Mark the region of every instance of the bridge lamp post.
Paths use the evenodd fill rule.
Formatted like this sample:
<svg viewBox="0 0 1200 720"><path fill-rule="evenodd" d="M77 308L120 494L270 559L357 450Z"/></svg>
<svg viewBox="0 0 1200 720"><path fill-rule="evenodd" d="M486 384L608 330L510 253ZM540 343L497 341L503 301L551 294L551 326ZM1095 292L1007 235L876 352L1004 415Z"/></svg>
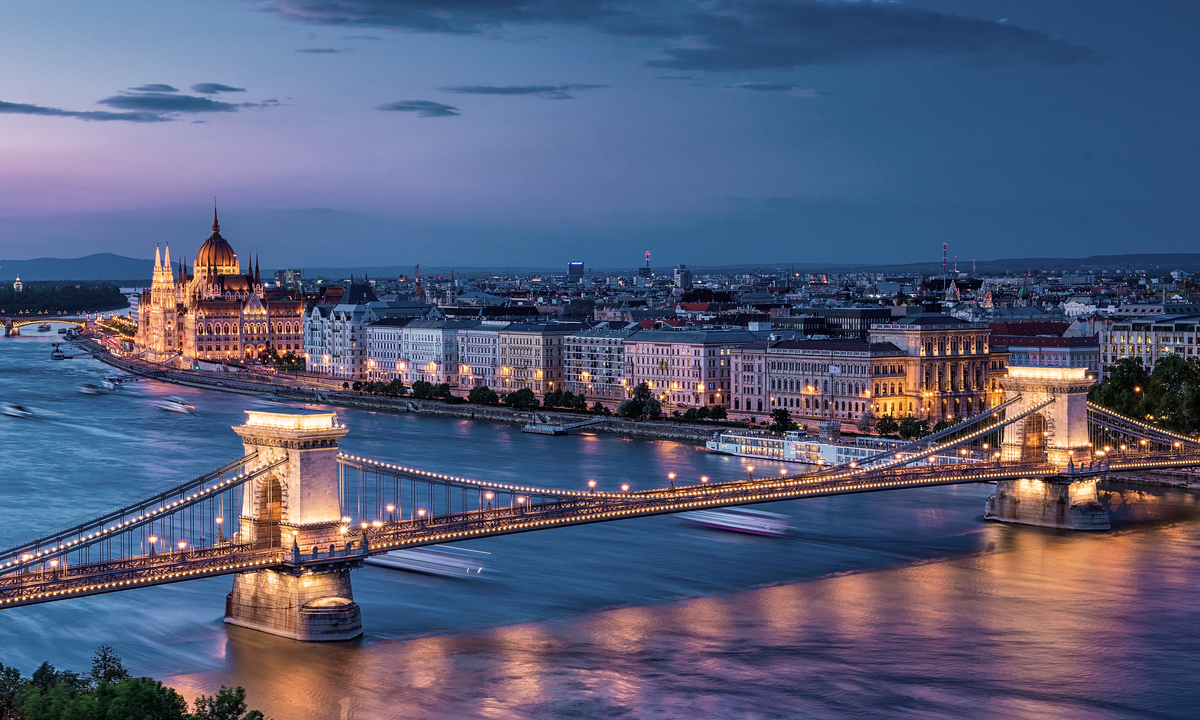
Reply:
<svg viewBox="0 0 1200 720"><path fill-rule="evenodd" d="M1174 451L1177 455L1179 452L1181 447L1181 443L1179 442L1175 442L1173 446L1174 447Z"/></svg>
<svg viewBox="0 0 1200 720"><path fill-rule="evenodd" d="M59 562L57 559L52 559L49 563L51 567L51 576L56 578Z"/></svg>
<svg viewBox="0 0 1200 720"><path fill-rule="evenodd" d="M747 467L748 475L749 476L749 480L753 481L753 475L754 465L753 467L752 465Z"/></svg>
<svg viewBox="0 0 1200 720"><path fill-rule="evenodd" d="M148 537L149 549L149 553L150 557L154 558L156 553L155 546L158 540L157 536L152 535Z"/></svg>
<svg viewBox="0 0 1200 720"><path fill-rule="evenodd" d="M621 488L622 492L628 492L630 488L629 484L626 483L621 485Z"/></svg>
<svg viewBox="0 0 1200 720"><path fill-rule="evenodd" d="M223 543L227 541L223 533L223 517L218 517L214 519L217 526L218 533L217 534L217 543Z"/></svg>
<svg viewBox="0 0 1200 720"><path fill-rule="evenodd" d="M386 507L388 514L388 522L390 523L394 522L394 518L393 514L396 507L392 504L388 504Z"/></svg>
<svg viewBox="0 0 1200 720"><path fill-rule="evenodd" d="M426 513L426 511L423 507L418 510L418 516L422 525L424 524L424 520Z"/></svg>
<svg viewBox="0 0 1200 720"><path fill-rule="evenodd" d="M670 489L674 491L674 480L676 476L675 472L668 473L669 485Z"/></svg>
<svg viewBox="0 0 1200 720"><path fill-rule="evenodd" d="M491 502L494 496L494 493L490 492L486 492L484 496L487 502L487 509L490 510L492 504ZM593 487L595 481L590 481Z"/></svg>
<svg viewBox="0 0 1200 720"><path fill-rule="evenodd" d="M594 492L595 491L596 483L597 485L596 480L592 479L588 480L587 484L590 491Z"/></svg>
<svg viewBox="0 0 1200 720"><path fill-rule="evenodd" d="M181 561L184 557L184 553L186 549L187 545L186 541L178 541L179 555Z"/></svg>

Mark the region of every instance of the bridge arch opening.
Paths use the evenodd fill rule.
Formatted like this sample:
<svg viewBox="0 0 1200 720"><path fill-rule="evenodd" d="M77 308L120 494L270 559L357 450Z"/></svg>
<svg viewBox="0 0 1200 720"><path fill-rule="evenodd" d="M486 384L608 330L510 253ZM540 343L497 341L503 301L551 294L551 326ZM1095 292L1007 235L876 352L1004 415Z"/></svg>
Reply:
<svg viewBox="0 0 1200 720"><path fill-rule="evenodd" d="M1021 459L1026 460L1038 460L1046 458L1046 448L1047 428L1046 417L1039 412L1031 415L1024 420L1024 427Z"/></svg>
<svg viewBox="0 0 1200 720"><path fill-rule="evenodd" d="M258 521L258 528L257 539L260 545L266 547L281 547L281 528L283 499L281 485L276 475L272 474L262 481L257 515Z"/></svg>

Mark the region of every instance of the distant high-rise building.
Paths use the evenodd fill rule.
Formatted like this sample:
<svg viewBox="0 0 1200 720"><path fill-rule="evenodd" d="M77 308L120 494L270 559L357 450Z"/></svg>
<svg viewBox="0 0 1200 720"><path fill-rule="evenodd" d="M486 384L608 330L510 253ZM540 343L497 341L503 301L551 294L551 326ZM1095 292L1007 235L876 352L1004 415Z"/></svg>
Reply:
<svg viewBox="0 0 1200 720"><path fill-rule="evenodd" d="M581 277L585 275L584 261L573 261L568 263L568 277Z"/></svg>
<svg viewBox="0 0 1200 720"><path fill-rule="evenodd" d="M686 268L686 264L680 264L674 271L673 275L674 279L674 285L678 288L687 289L691 289L692 285L692 274L690 270Z"/></svg>
<svg viewBox="0 0 1200 720"><path fill-rule="evenodd" d="M289 267L275 272L275 280L278 286L289 289L293 289L299 287L302 282L302 271Z"/></svg>

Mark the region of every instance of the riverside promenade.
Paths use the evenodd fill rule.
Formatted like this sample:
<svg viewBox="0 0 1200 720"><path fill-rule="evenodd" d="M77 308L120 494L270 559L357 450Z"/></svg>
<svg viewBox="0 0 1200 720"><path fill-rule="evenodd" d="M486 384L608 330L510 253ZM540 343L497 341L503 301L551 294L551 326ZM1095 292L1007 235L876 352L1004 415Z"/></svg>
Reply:
<svg viewBox="0 0 1200 720"><path fill-rule="evenodd" d="M186 386L284 400L394 413L410 412L473 420L518 424L522 425L538 421L561 425L575 423L595 415L547 410L517 410L502 406L447 403L435 400L422 400L409 397L386 397L337 388L328 380L322 383L312 378L270 374L250 371L218 372L172 368L142 360L113 354L108 347L92 339L77 341L77 346L105 364L135 376ZM608 417L587 429L633 437L703 443L721 428L673 422L637 421Z"/></svg>

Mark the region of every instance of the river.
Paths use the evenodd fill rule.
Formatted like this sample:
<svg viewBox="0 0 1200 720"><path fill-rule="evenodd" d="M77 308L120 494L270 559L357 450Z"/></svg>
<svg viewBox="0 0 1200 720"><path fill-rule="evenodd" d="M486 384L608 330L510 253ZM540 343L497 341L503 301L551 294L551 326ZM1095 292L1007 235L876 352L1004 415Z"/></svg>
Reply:
<svg viewBox="0 0 1200 720"><path fill-rule="evenodd" d="M878 716L1012 718L1195 717L1200 695L1200 510L1195 493L1170 489L1102 486L1102 497L1113 509L1113 531L1087 534L983 523L981 510L992 486L966 485L775 503L766 509L786 514L797 530L790 538L759 538L694 528L672 517L646 518L473 541L463 546L490 553L487 573L468 580L433 577L368 566L352 576L366 635L348 643L304 644L222 624L227 577L0 611L0 661L29 673L45 659L61 668L85 670L97 644L113 644L135 674L154 676L191 697L229 684L246 686L250 703L277 720L399 718L852 718ZM35 420L0 417L4 471L0 479L0 544L6 545L202 472L242 452L231 426L242 422L252 398L140 381L108 395L82 396L75 387L113 372L92 359L49 360L50 339L28 327L24 338L0 338L0 399L32 407ZM745 476L745 460L708 454L691 445L592 434L564 437L526 436L510 425L337 409L350 430L341 447L349 452L477 478L580 489L593 477L605 488L665 486L667 473L720 480ZM163 413L149 402L161 395L185 395L199 410L189 417ZM755 461L756 475L776 473L780 465Z"/></svg>

